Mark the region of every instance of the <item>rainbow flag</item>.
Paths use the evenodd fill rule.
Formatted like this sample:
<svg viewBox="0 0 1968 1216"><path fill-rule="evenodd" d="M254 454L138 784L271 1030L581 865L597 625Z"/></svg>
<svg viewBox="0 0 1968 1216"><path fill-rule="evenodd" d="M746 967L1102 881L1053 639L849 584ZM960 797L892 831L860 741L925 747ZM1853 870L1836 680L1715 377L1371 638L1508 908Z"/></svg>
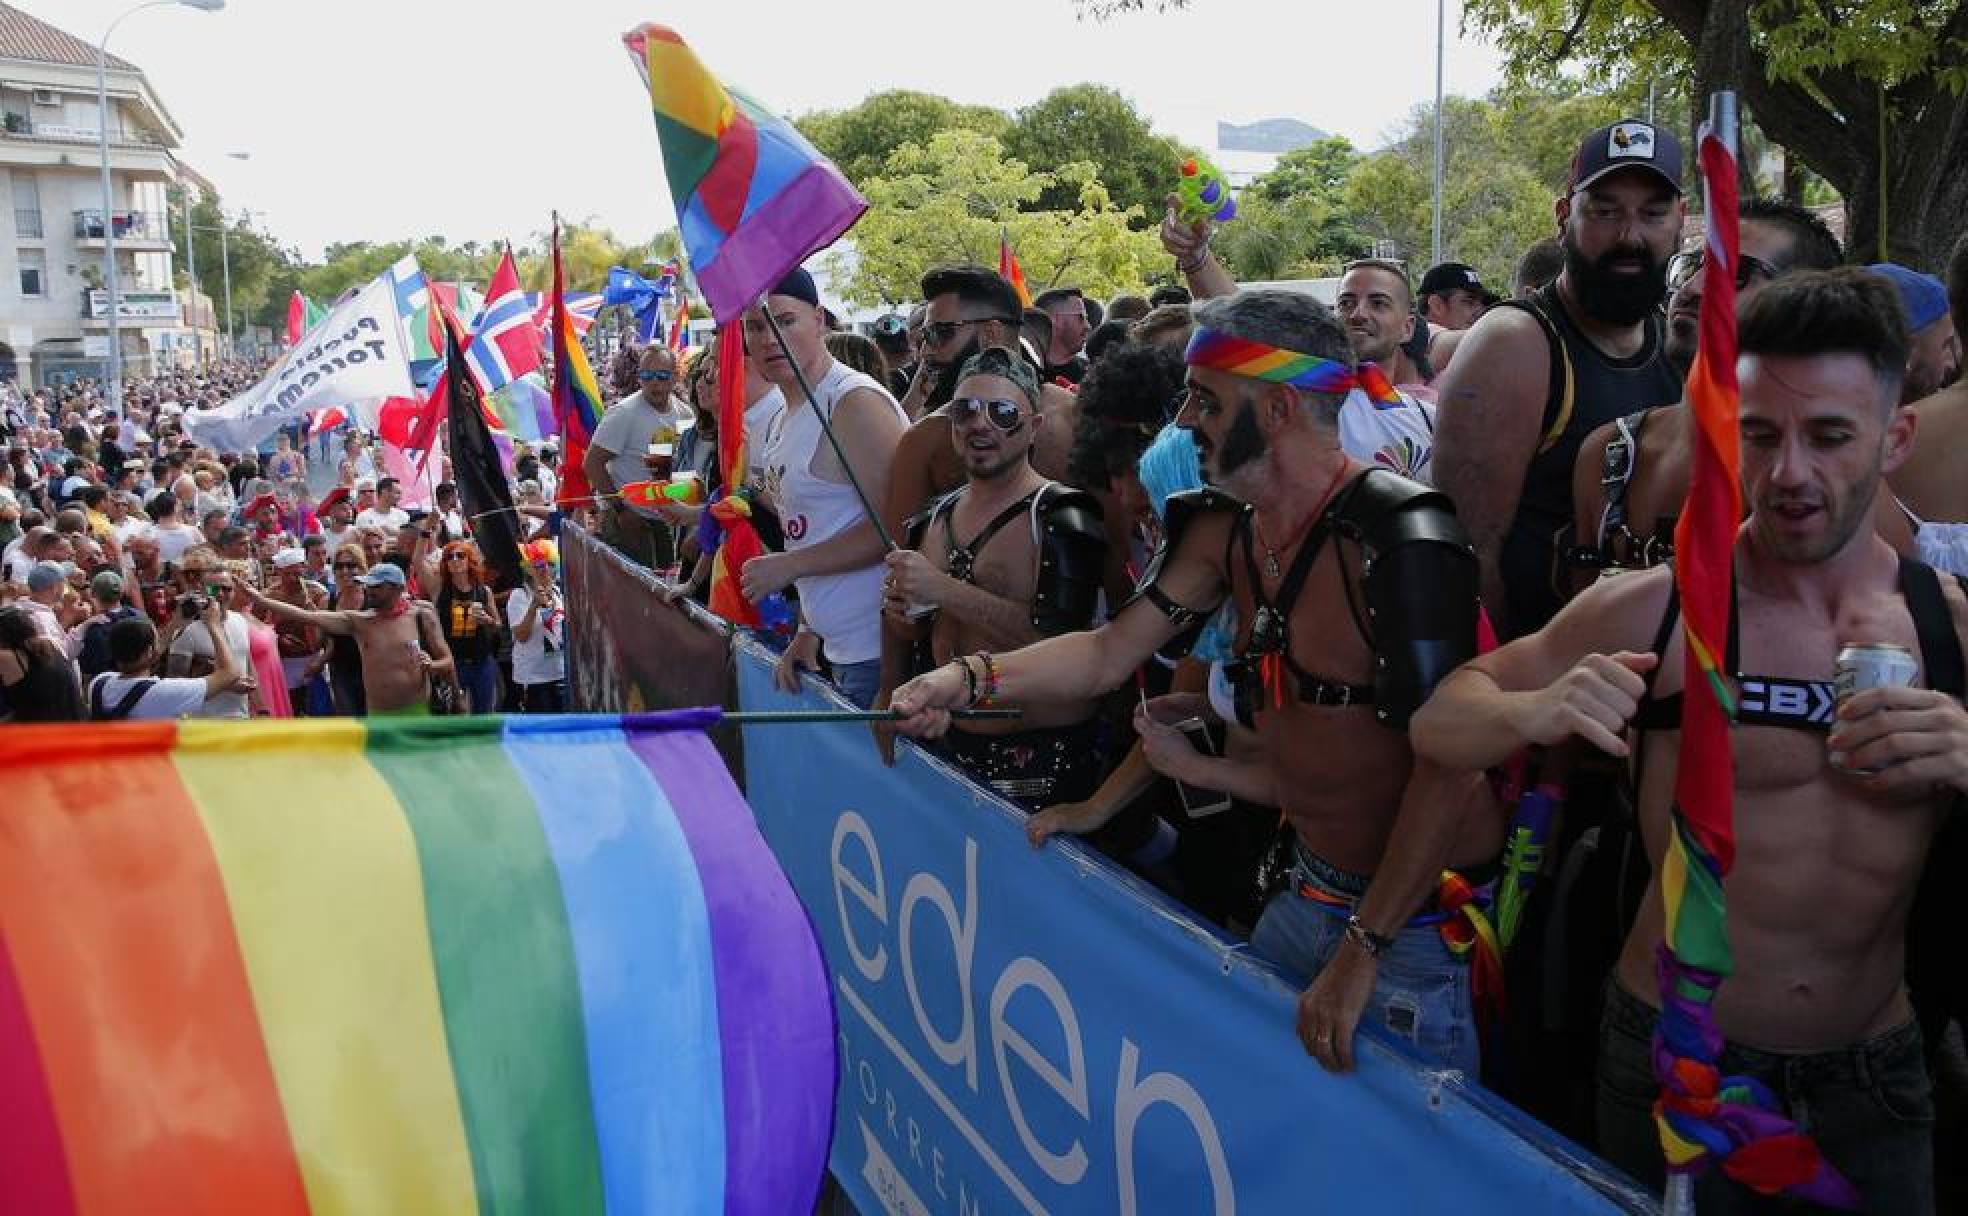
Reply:
<svg viewBox="0 0 1968 1216"><path fill-rule="evenodd" d="M622 37L649 91L669 188L678 215L680 233L699 288L718 324L730 322L812 253L830 244L856 222L869 205L832 163L824 159L792 125L752 99L727 88L711 75L673 29L645 23Z"/></svg>
<svg viewBox="0 0 1968 1216"><path fill-rule="evenodd" d="M1020 265L1008 241L1008 232L1001 225L998 272L1014 289L1024 308L1033 307L1033 300Z"/></svg>
<svg viewBox="0 0 1968 1216"><path fill-rule="evenodd" d="M0 1158L0 1207L31 1213L728 1212L812 1211L834 1116L835 1048L827 975L806 917L702 729L714 711L663 715L20 726L0 738Z"/></svg>
<svg viewBox="0 0 1968 1216"><path fill-rule="evenodd" d="M551 290L553 373L552 401L555 424L562 438L562 457L556 506L582 506L594 493L581 466L590 439L605 407L568 305L557 215L552 230L553 280Z"/></svg>
<svg viewBox="0 0 1968 1216"><path fill-rule="evenodd" d="M1787 1191L1830 1207L1857 1208L1858 1194L1823 1159L1816 1145L1776 1110L1773 1096L1753 1078L1722 1075L1717 1065L1723 1042L1711 1008L1717 990L1734 968L1728 937L1724 883L1734 861L1732 720L1736 710L1729 674L1722 670L1731 604L1733 555L1740 518L1736 298L1739 227L1734 93L1715 95L1709 122L1702 127L1699 152L1703 176L1706 252L1697 355L1686 384L1686 405L1695 424L1690 488L1675 531L1675 574L1686 639L1684 710L1670 836L1660 869L1666 931L1656 965L1663 1007L1653 1055L1663 1092L1654 1113L1669 1172L1689 1176L1717 1164L1727 1176L1764 1195Z"/></svg>

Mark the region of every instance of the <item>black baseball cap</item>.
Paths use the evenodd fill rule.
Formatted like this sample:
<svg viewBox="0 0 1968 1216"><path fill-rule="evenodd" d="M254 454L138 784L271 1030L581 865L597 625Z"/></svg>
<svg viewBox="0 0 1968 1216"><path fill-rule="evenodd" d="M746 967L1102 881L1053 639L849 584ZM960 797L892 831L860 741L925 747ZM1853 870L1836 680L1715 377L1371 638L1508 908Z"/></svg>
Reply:
<svg viewBox="0 0 1968 1216"><path fill-rule="evenodd" d="M1472 267L1464 263L1447 262L1434 265L1424 274L1416 294L1420 296L1442 295L1455 290L1468 290L1489 303L1496 303L1501 297L1482 282L1479 273Z"/></svg>
<svg viewBox="0 0 1968 1216"><path fill-rule="evenodd" d="M1574 193L1615 172L1630 168L1645 169L1657 175L1678 194L1682 192L1683 150L1673 131L1640 120L1625 119L1591 132L1580 143L1572 164L1567 193Z"/></svg>

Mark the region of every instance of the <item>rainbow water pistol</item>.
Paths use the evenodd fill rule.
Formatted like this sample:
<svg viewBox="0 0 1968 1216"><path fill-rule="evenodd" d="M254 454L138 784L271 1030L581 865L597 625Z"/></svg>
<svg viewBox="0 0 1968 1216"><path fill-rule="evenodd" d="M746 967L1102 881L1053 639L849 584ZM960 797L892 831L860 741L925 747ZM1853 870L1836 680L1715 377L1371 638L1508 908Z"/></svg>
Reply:
<svg viewBox="0 0 1968 1216"><path fill-rule="evenodd" d="M694 472L679 475L663 481L643 481L624 484L619 491L622 502L629 505L653 508L667 503L681 505L702 505L705 500L704 486L701 478Z"/></svg>
<svg viewBox="0 0 1968 1216"><path fill-rule="evenodd" d="M1212 220L1219 223L1231 221L1236 215L1236 204L1220 171L1206 160L1192 157L1185 160L1180 167L1180 178L1176 192L1179 198L1178 215L1183 221L1191 224Z"/></svg>

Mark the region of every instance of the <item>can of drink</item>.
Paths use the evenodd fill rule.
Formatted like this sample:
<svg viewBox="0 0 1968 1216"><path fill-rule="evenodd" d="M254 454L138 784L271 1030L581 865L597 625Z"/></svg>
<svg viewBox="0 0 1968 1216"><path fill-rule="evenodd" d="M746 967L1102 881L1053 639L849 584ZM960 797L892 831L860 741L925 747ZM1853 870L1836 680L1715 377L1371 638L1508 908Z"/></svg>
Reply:
<svg viewBox="0 0 1968 1216"><path fill-rule="evenodd" d="M1917 660L1908 648L1890 644L1845 643L1841 647L1835 659L1834 686L1836 698L1840 701L1855 693L1873 688L1911 685L1918 670Z"/></svg>

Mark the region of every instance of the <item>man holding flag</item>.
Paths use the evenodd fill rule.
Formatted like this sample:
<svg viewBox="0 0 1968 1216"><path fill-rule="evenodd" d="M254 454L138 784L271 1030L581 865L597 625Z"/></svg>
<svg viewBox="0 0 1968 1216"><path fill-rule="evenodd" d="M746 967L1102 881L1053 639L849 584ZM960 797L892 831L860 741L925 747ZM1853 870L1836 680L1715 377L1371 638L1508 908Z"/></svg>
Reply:
<svg viewBox="0 0 1968 1216"><path fill-rule="evenodd" d="M1543 629L1476 660L1446 681L1413 724L1417 754L1471 769L1498 764L1522 746L1582 739L1631 762L1654 876L1606 998L1599 1077L1601 1149L1617 1164L1658 1185L1665 1160L1656 1121L1657 1063L1669 1064L1676 1079L1709 1079L1707 1093L1678 1094L1660 1109L1669 1140L1720 1166L1695 1187L1701 1213L1755 1209L1751 1194L1788 1190L1831 1206L1861 1205L1874 1213L1932 1211L1932 1095L1903 981L1905 916L1931 839L1948 802L1968 792L1968 716L1960 702L1968 596L1927 567L1900 559L1870 527L1881 476L1907 457L1915 422L1897 403L1908 338L1889 285L1858 270L1801 273L1769 286L1746 306L1740 328L1742 483L1750 511L1725 574L1738 604L1719 647L1719 699L1736 713L1725 743L1735 767L1726 938L1712 943L1730 978L1689 976L1662 947L1670 938L1679 953L1704 895L1719 907L1722 882L1662 861L1689 794L1676 788L1686 646L1672 570L1662 567L1594 584ZM1833 658L1852 643L1905 649L1921 666L1911 686L1879 687L1834 700ZM1691 1060L1690 1044L1657 1038L1656 966L1676 978L1674 1005L1714 1002L1710 1068ZM1675 1008L1675 1026L1702 1022ZM1787 1121L1808 1119L1808 1139Z"/></svg>

